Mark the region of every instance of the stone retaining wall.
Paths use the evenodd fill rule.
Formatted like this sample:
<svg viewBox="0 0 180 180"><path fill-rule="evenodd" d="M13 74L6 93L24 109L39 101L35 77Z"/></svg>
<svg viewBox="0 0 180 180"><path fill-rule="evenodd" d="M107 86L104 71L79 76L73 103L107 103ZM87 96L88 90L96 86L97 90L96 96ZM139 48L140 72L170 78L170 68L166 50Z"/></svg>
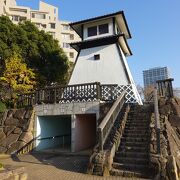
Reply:
<svg viewBox="0 0 180 180"><path fill-rule="evenodd" d="M167 155L163 157L166 157L166 173L170 180L175 180L180 178L180 102L178 99L174 98L167 100L161 98L159 102L159 106L161 118L162 134L165 138L167 142L165 143L167 144L166 147ZM165 154L166 153L162 154L165 155Z"/></svg>
<svg viewBox="0 0 180 180"><path fill-rule="evenodd" d="M0 153L2 153L11 154L17 150L18 150L31 140L33 139L33 131L34 115L33 110L29 108L29 109L17 109L8 110L5 112L0 114Z"/></svg>
<svg viewBox="0 0 180 180"><path fill-rule="evenodd" d="M24 167L19 167L5 166L4 170L0 170L0 179L3 180L27 180L28 175L26 174L28 173L25 173Z"/></svg>

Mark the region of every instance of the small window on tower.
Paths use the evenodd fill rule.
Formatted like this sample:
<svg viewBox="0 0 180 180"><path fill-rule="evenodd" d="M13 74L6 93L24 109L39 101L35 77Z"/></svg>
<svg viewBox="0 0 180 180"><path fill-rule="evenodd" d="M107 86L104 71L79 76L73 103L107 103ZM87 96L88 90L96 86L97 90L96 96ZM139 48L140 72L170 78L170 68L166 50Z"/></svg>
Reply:
<svg viewBox="0 0 180 180"><path fill-rule="evenodd" d="M95 54L94 56L94 60L100 60L100 54Z"/></svg>
<svg viewBox="0 0 180 180"><path fill-rule="evenodd" d="M88 37L95 36L97 35L97 26L92 26L94 27L89 27L88 30Z"/></svg>
<svg viewBox="0 0 180 180"><path fill-rule="evenodd" d="M108 24L101 24L103 25L99 25L99 33L100 35L103 34L109 33L109 28Z"/></svg>

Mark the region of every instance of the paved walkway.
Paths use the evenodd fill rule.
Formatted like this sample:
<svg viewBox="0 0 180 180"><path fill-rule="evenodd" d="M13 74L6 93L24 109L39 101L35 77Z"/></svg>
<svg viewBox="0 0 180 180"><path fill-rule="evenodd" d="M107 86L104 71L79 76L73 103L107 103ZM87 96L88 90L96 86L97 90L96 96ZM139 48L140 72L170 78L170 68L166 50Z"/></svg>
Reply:
<svg viewBox="0 0 180 180"><path fill-rule="evenodd" d="M25 167L26 171L28 174L28 180L129 180L134 178L109 177L105 177L107 178L102 177L89 175L85 174L87 166L88 158L87 156L62 156L54 154L43 153L34 153L32 154L22 155L18 157L14 157L6 159L2 159L0 160L3 164L17 166L21 166Z"/></svg>

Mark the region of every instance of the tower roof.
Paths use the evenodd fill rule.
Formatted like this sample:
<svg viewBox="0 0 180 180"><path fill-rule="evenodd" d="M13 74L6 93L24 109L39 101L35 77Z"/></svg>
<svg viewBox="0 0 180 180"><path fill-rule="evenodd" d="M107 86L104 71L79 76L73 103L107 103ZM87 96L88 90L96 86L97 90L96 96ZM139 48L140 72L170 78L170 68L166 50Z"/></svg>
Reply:
<svg viewBox="0 0 180 180"><path fill-rule="evenodd" d="M79 52L80 49L85 49L87 48L100 46L105 45L116 43L118 42L120 45L125 55L128 56L132 55L132 53L129 47L124 34L118 34L116 35L112 35L98 38L94 39L87 40L73 43L70 44L75 50Z"/></svg>
<svg viewBox="0 0 180 180"><path fill-rule="evenodd" d="M93 22L110 18L115 18L117 23L121 29L123 33L124 33L126 38L131 38L131 36L128 26L125 16L123 11L119 11L114 13L103 15L104 16L100 16L88 19L75 22L71 23L70 24L70 25L77 33L81 38L83 35L82 29L82 25Z"/></svg>

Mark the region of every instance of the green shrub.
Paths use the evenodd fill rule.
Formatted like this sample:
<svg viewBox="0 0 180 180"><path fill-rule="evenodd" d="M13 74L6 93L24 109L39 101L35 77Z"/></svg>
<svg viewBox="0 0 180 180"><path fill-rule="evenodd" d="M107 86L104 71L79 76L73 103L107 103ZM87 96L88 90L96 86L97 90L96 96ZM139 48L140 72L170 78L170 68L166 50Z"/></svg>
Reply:
<svg viewBox="0 0 180 180"><path fill-rule="evenodd" d="M0 100L0 113L4 112L6 109L6 105L2 102Z"/></svg>

